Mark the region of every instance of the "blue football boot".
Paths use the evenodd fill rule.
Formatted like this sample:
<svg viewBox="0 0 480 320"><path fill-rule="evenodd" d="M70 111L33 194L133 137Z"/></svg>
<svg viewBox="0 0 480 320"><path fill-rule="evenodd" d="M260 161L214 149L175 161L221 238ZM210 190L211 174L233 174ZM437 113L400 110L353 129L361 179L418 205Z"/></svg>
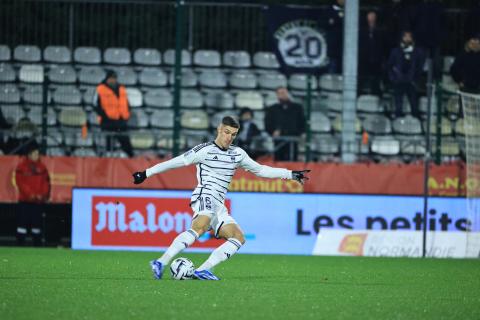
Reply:
<svg viewBox="0 0 480 320"><path fill-rule="evenodd" d="M195 270L193 275L194 279L203 280L221 280L211 272L208 270L200 270L202 271Z"/></svg>
<svg viewBox="0 0 480 320"><path fill-rule="evenodd" d="M161 279L165 268L162 263L157 260L153 260L149 262L153 273L153 275L156 280L160 280Z"/></svg>

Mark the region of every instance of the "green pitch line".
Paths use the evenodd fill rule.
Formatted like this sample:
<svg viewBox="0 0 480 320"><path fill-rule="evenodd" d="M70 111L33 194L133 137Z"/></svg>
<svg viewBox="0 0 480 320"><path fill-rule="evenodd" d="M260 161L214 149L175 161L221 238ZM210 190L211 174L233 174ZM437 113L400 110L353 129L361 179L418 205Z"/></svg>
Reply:
<svg viewBox="0 0 480 320"><path fill-rule="evenodd" d="M147 263L158 255L154 253L125 252L77 251L62 249L42 249L0 248L0 319L227 319L442 319L478 319L480 315L480 260L450 260L378 258L326 257L250 255L238 255L216 268L215 273L223 280L219 281L173 281L166 275L165 280L154 281ZM206 258L206 254L184 254L198 265Z"/></svg>

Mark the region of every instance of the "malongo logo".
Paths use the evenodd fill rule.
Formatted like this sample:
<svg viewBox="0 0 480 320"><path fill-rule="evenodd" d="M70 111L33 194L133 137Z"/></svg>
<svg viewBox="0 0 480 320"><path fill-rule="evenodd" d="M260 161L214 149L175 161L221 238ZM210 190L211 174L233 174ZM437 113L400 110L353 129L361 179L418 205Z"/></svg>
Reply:
<svg viewBox="0 0 480 320"><path fill-rule="evenodd" d="M301 68L317 68L325 66L328 63L327 58L327 48L325 36L318 28L317 22L310 20L295 20L284 24L274 33L274 37L277 41L278 50L282 57L285 64L290 67Z"/></svg>
<svg viewBox="0 0 480 320"><path fill-rule="evenodd" d="M190 198L160 198L118 197L102 197L92 197L92 244L106 246L140 246L167 247L177 235L190 227L193 213L190 207ZM201 241L197 241L194 247L211 248L219 246L219 240L203 237ZM225 203L229 207L229 199Z"/></svg>

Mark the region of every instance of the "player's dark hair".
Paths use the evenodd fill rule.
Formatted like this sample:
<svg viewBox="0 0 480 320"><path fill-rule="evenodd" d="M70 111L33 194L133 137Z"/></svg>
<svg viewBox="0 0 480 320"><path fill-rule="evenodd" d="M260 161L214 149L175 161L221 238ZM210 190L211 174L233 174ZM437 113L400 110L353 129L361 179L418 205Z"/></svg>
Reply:
<svg viewBox="0 0 480 320"><path fill-rule="evenodd" d="M236 119L231 116L224 116L221 123L224 125L239 129L240 128L240 124L239 123Z"/></svg>

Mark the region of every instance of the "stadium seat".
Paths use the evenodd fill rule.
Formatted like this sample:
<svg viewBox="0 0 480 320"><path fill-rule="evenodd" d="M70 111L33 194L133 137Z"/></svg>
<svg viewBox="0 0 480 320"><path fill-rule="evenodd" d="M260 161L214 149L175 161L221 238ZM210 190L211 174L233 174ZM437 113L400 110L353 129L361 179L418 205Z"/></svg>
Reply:
<svg viewBox="0 0 480 320"><path fill-rule="evenodd" d="M58 130L52 129L48 131L48 134L46 138L47 146L48 148L55 147L61 147L64 141L63 137L63 132L62 132Z"/></svg>
<svg viewBox="0 0 480 320"><path fill-rule="evenodd" d="M220 67L221 65L221 57L219 52L215 50L197 50L194 54L193 59L194 65L202 67Z"/></svg>
<svg viewBox="0 0 480 320"><path fill-rule="evenodd" d="M59 66L51 67L48 73L49 80L54 83L65 84L72 84L76 83L77 78L75 70L70 66L68 65L61 65Z"/></svg>
<svg viewBox="0 0 480 320"><path fill-rule="evenodd" d="M76 127L80 127L86 124L87 116L84 110L80 108L76 107L66 107L61 109L58 120L58 122L63 126L71 127L70 126Z"/></svg>
<svg viewBox="0 0 480 320"><path fill-rule="evenodd" d="M320 132L327 133L331 131L331 124L329 119L324 113L320 112L315 112L315 111L311 113L310 124L311 122L311 128L312 132Z"/></svg>
<svg viewBox="0 0 480 320"><path fill-rule="evenodd" d="M428 98L425 96L421 96L419 100L419 111L425 113L423 114L427 114L428 108ZM433 98L431 102L432 114L436 115L438 110L437 100L435 96L433 96Z"/></svg>
<svg viewBox="0 0 480 320"><path fill-rule="evenodd" d="M37 104L39 105L43 103L43 89L41 85L29 85L24 88L24 90L22 96L24 102L27 103L33 104Z"/></svg>
<svg viewBox="0 0 480 320"><path fill-rule="evenodd" d="M396 134L403 134L418 135L422 133L421 123L418 119L408 115L404 117L395 119L393 122L393 129Z"/></svg>
<svg viewBox="0 0 480 320"><path fill-rule="evenodd" d="M131 54L128 48L107 48L104 52L103 59L104 63L108 64L119 65L127 65L131 63Z"/></svg>
<svg viewBox="0 0 480 320"><path fill-rule="evenodd" d="M164 63L167 65L171 65L172 67L175 63L175 50L173 49L169 49L165 51L164 56ZM192 63L191 54L190 52L186 50L182 50L181 55L181 65L184 66L190 66Z"/></svg>
<svg viewBox="0 0 480 320"><path fill-rule="evenodd" d="M220 111L222 112L217 112L212 115L210 119L210 127L214 129L216 129L221 122L222 118L226 116L230 116L234 115L232 111Z"/></svg>
<svg viewBox="0 0 480 320"><path fill-rule="evenodd" d="M181 92L180 103L182 108L201 108L203 105L203 96L199 91L195 90L182 90Z"/></svg>
<svg viewBox="0 0 480 320"><path fill-rule="evenodd" d="M118 150L120 149L112 151L108 151L105 153L105 157L114 158L123 158L125 159L130 157L122 150Z"/></svg>
<svg viewBox="0 0 480 320"><path fill-rule="evenodd" d="M70 49L64 46L48 46L44 49L43 56L44 61L51 63L70 63L72 60L71 53Z"/></svg>
<svg viewBox="0 0 480 320"><path fill-rule="evenodd" d="M269 52L256 52L253 57L253 65L256 67L268 69L278 69L280 66L276 57L273 53Z"/></svg>
<svg viewBox="0 0 480 320"><path fill-rule="evenodd" d="M371 113L378 113L383 111L380 104L380 99L378 96L372 95L360 95L357 100L357 110L358 112Z"/></svg>
<svg viewBox="0 0 480 320"><path fill-rule="evenodd" d="M132 109L130 118L128 120L128 126L132 128L147 128L149 124L149 118L143 109Z"/></svg>
<svg viewBox="0 0 480 320"><path fill-rule="evenodd" d="M137 84L137 75L134 70L130 67L115 67L114 70L117 74L117 79L120 84L122 84L126 86L133 86Z"/></svg>
<svg viewBox="0 0 480 320"><path fill-rule="evenodd" d="M62 128L62 133L65 145L71 147L81 147L86 148L93 147L94 143L93 134L88 134L87 136L83 136L81 131L77 128Z"/></svg>
<svg viewBox="0 0 480 320"><path fill-rule="evenodd" d="M237 71L232 73L229 78L229 82L231 87L235 88L244 89L255 89L257 86L257 78L255 74L249 71L245 71L241 70L242 71Z"/></svg>
<svg viewBox="0 0 480 320"><path fill-rule="evenodd" d="M291 74L288 80L288 85L290 89L297 90L307 90L307 75L303 74ZM311 81L312 79L312 84L311 86L312 90L316 90L318 86L317 80L316 77L312 76Z"/></svg>
<svg viewBox="0 0 480 320"><path fill-rule="evenodd" d="M227 67L238 68L250 68L251 66L251 58L249 53L245 51L226 51L223 55L223 65Z"/></svg>
<svg viewBox="0 0 480 320"><path fill-rule="evenodd" d="M28 112L28 116L33 123L38 126L42 125L42 108L33 108ZM54 109L52 108L48 108L47 111L47 125L50 126L55 126L57 122L57 116Z"/></svg>
<svg viewBox="0 0 480 320"><path fill-rule="evenodd" d="M317 101L320 109L325 110L325 109L332 112L341 112L343 109L343 96L341 93L333 92L323 92L319 97Z"/></svg>
<svg viewBox="0 0 480 320"><path fill-rule="evenodd" d="M25 114L23 110L20 105L2 105L1 108L2 113L4 117L8 123L14 126L18 123L19 120L25 117Z"/></svg>
<svg viewBox="0 0 480 320"><path fill-rule="evenodd" d="M186 146L189 148L191 148L208 141L211 140L210 133L206 130L184 129L182 129L181 134L185 138Z"/></svg>
<svg viewBox="0 0 480 320"><path fill-rule="evenodd" d="M452 95L447 99L446 103L444 103L445 110L449 116L450 117L454 119L458 117L460 112L459 97L456 95Z"/></svg>
<svg viewBox="0 0 480 320"><path fill-rule="evenodd" d="M23 82L30 83L43 83L44 79L44 69L42 65L29 65L25 64L20 67L19 74L19 80Z"/></svg>
<svg viewBox="0 0 480 320"><path fill-rule="evenodd" d="M41 51L39 47L32 45L18 45L14 50L14 59L17 61L31 63L41 62Z"/></svg>
<svg viewBox="0 0 480 320"><path fill-rule="evenodd" d="M157 49L147 48L139 48L134 51L134 54L133 59L135 64L149 66L159 66L161 63L161 54Z"/></svg>
<svg viewBox="0 0 480 320"><path fill-rule="evenodd" d="M129 137L130 139L131 144L134 149L149 149L155 146L155 139L152 133L150 132L142 131L140 132L132 132Z"/></svg>
<svg viewBox="0 0 480 320"><path fill-rule="evenodd" d="M257 126L259 130L263 131L264 129L265 131L265 125L264 120L265 116L265 112L260 110L258 110L254 112L253 121Z"/></svg>
<svg viewBox="0 0 480 320"><path fill-rule="evenodd" d="M440 129L441 135L452 135L453 130L452 129L451 121L447 118L442 116L440 124ZM437 131L437 118L436 116L431 118L430 125L430 131L432 135L436 135ZM424 132L426 132L427 121L426 120L422 122L422 124Z"/></svg>
<svg viewBox="0 0 480 320"><path fill-rule="evenodd" d="M399 141L400 145L400 153L404 155L421 156L425 155L425 137L420 135L409 136L403 135L396 135L395 138Z"/></svg>
<svg viewBox="0 0 480 320"><path fill-rule="evenodd" d="M162 131L155 135L157 137L157 141L156 145L158 148L165 149L171 149L173 146L173 141L172 136L173 138L173 132L169 131L162 130ZM186 141L185 137L181 136L180 135L179 141L180 139L179 144L182 149L186 146Z"/></svg>
<svg viewBox="0 0 480 320"><path fill-rule="evenodd" d="M141 91L137 88L126 88L129 105L132 108L137 108L142 106L143 104L143 96Z"/></svg>
<svg viewBox="0 0 480 320"><path fill-rule="evenodd" d="M264 105L267 107L271 106L279 102L275 91L265 91L263 92L264 100Z"/></svg>
<svg viewBox="0 0 480 320"><path fill-rule="evenodd" d="M235 100L235 104L237 108L247 107L253 110L262 110L264 105L263 102L263 97L259 92L253 91L244 91L246 92L241 92L236 95Z"/></svg>
<svg viewBox="0 0 480 320"><path fill-rule="evenodd" d="M460 146L458 142L452 137L443 137L441 141L440 151L442 156L458 156L460 153ZM432 145L435 145L435 142L432 142Z"/></svg>
<svg viewBox="0 0 480 320"><path fill-rule="evenodd" d="M328 155L334 155L339 153L340 149L339 142L337 138L328 134L317 134L312 137L313 144L312 147L313 151L317 153Z"/></svg>
<svg viewBox="0 0 480 320"><path fill-rule="evenodd" d="M150 89L152 90L148 90L144 96L144 102L146 106L156 108L169 108L173 106L173 97L171 93L166 89Z"/></svg>
<svg viewBox="0 0 480 320"><path fill-rule="evenodd" d="M55 104L62 105L78 105L82 103L82 96L80 92L76 87L70 86L61 86L56 89L53 94L53 101Z"/></svg>
<svg viewBox="0 0 480 320"><path fill-rule="evenodd" d="M3 84L1 85L0 86L0 103L7 104L15 104L20 102L20 93L16 85L12 84Z"/></svg>
<svg viewBox="0 0 480 320"><path fill-rule="evenodd" d="M190 111L183 111L181 117L181 124L182 128L189 129L195 129L200 130L209 128L209 120L208 116L206 112L202 110L192 110Z"/></svg>
<svg viewBox="0 0 480 320"><path fill-rule="evenodd" d="M450 69L455 59L455 57L451 56L444 56L443 59L443 72L446 73L450 73Z"/></svg>
<svg viewBox="0 0 480 320"><path fill-rule="evenodd" d="M340 133L342 132L343 125L342 118L342 114L338 114L334 119L332 123L332 126L335 132ZM362 129L362 126L360 121L358 117L355 120L355 131L356 133L360 133Z"/></svg>
<svg viewBox="0 0 480 320"><path fill-rule="evenodd" d="M93 100L96 93L96 87L87 87L89 88L85 88L82 95L82 100L85 105L93 105L94 101Z"/></svg>
<svg viewBox="0 0 480 320"><path fill-rule="evenodd" d="M208 92L204 98L205 104L208 108L221 109L232 109L234 106L234 100L232 95L228 92Z"/></svg>
<svg viewBox="0 0 480 320"><path fill-rule="evenodd" d="M398 155L400 152L400 142L393 137L391 136L383 136L379 137L374 137L372 140L371 145L371 149L372 153L374 153L382 155L391 156Z"/></svg>
<svg viewBox="0 0 480 320"><path fill-rule="evenodd" d="M201 72L199 78L199 82L202 87L215 88L225 88L227 85L227 79L226 75L222 72L218 70L212 70L210 71L205 71Z"/></svg>
<svg viewBox="0 0 480 320"><path fill-rule="evenodd" d="M86 66L81 68L78 74L78 79L80 83L93 85L97 85L102 82L105 78L106 74L102 67L94 66Z"/></svg>
<svg viewBox="0 0 480 320"><path fill-rule="evenodd" d="M169 129L173 128L174 115L173 110L154 110L150 117L150 123L151 127L158 128L162 128Z"/></svg>
<svg viewBox="0 0 480 320"><path fill-rule="evenodd" d="M343 87L343 76L338 74L325 74L320 76L319 81L319 85L320 89L332 91L342 91Z"/></svg>
<svg viewBox="0 0 480 320"><path fill-rule="evenodd" d="M287 79L283 74L274 72L270 72L272 73L264 73L260 75L259 74L258 81L259 87L265 89L272 89L274 90L280 87L287 87Z"/></svg>
<svg viewBox="0 0 480 320"><path fill-rule="evenodd" d="M139 82L142 86L161 87L167 86L168 82L168 79L166 74L162 69L158 68L150 67L145 67L147 68L143 68L139 75Z"/></svg>
<svg viewBox="0 0 480 320"><path fill-rule="evenodd" d="M459 88L458 85L453 79L450 75L445 75L445 73L442 77L441 86L442 84L443 89L450 92L451 93L456 93Z"/></svg>
<svg viewBox="0 0 480 320"><path fill-rule="evenodd" d="M54 147L52 148L47 148L47 152L46 152L48 156L57 157L62 157L66 155L65 150L62 148L58 147Z"/></svg>
<svg viewBox="0 0 480 320"><path fill-rule="evenodd" d="M11 52L10 48L6 45L0 45L0 62L4 62L12 60L11 59Z"/></svg>
<svg viewBox="0 0 480 320"><path fill-rule="evenodd" d="M101 50L95 47L79 47L74 50L74 61L75 63L84 64L100 64L101 62Z"/></svg>
<svg viewBox="0 0 480 320"><path fill-rule="evenodd" d="M392 128L390 120L386 117L382 115L376 114L369 114L364 119L362 124L364 129L369 133L376 135L386 135L391 133L392 132Z"/></svg>
<svg viewBox="0 0 480 320"><path fill-rule="evenodd" d="M196 87L198 83L198 78L195 72L191 69L182 69L181 72L181 86L184 87ZM172 70L169 77L169 81L172 86L174 86L174 71Z"/></svg>
<svg viewBox="0 0 480 320"><path fill-rule="evenodd" d="M97 157L97 154L93 148L86 148L80 147L82 148L77 148L73 151L72 156L79 157Z"/></svg>
<svg viewBox="0 0 480 320"><path fill-rule="evenodd" d="M1 63L0 66L0 82L15 82L16 78L16 74L14 68L10 65L5 63Z"/></svg>
<svg viewBox="0 0 480 320"><path fill-rule="evenodd" d="M467 132L471 135L480 136L480 126L476 125L471 126L470 124L465 123L465 122L464 118L459 118L455 123L454 130L457 135L465 136L466 132Z"/></svg>

